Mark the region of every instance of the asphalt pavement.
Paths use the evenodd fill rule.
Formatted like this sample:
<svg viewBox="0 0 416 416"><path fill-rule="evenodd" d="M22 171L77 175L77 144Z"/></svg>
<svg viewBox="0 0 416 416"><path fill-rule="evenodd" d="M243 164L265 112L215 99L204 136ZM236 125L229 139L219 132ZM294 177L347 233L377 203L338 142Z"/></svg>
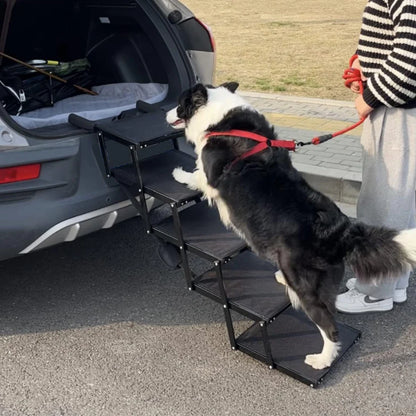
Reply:
<svg viewBox="0 0 416 416"><path fill-rule="evenodd" d="M214 416L335 415L344 416L414 415L416 408L416 286L414 278L408 290L408 301L389 312L364 315L337 315L337 319L362 331L362 337L331 370L320 387L314 389L255 360L242 352L231 350L224 323L222 306L187 289L181 270L169 270L158 258L156 240L145 233L139 217L81 239L0 263L0 416L37 415L110 416ZM352 103L273 95L242 93L273 121L281 139L303 140L338 129L357 120ZM359 131L312 148L302 148L293 155L295 166L320 188L350 209L354 204L360 181L360 160ZM193 270L205 270L209 264L191 256ZM235 316L238 332L251 324L247 320ZM352 276L348 269L345 279Z"/></svg>

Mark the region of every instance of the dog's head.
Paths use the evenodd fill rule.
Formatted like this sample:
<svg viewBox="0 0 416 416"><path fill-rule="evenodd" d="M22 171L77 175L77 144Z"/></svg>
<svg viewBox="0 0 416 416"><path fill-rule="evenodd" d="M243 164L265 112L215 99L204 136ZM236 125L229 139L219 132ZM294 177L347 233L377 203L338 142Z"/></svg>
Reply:
<svg viewBox="0 0 416 416"><path fill-rule="evenodd" d="M247 104L241 97L234 93L238 87L238 83L234 82L229 82L216 87L198 84L182 93L179 98L178 102L178 106L167 112L167 122L174 128L178 129L185 128L187 138L192 142L197 142L199 137L209 126L219 122L230 109Z"/></svg>

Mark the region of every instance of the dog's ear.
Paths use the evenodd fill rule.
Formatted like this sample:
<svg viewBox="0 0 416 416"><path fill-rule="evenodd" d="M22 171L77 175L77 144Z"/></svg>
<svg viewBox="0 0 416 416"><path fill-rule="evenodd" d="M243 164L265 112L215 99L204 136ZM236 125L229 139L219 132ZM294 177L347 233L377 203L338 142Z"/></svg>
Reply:
<svg viewBox="0 0 416 416"><path fill-rule="evenodd" d="M205 105L208 99L208 93L206 87L202 84L196 84L192 90L191 101L192 99L192 104L197 108L198 108L203 105Z"/></svg>
<svg viewBox="0 0 416 416"><path fill-rule="evenodd" d="M237 89L239 86L240 85L236 82L227 82L222 84L219 86L227 88L230 92L234 93Z"/></svg>

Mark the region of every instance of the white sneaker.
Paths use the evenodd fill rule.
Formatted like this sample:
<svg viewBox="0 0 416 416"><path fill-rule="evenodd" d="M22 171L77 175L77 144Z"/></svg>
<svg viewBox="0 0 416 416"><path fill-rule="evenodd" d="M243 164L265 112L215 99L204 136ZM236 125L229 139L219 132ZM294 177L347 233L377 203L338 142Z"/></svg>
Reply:
<svg viewBox="0 0 416 416"><path fill-rule="evenodd" d="M364 294L353 288L346 292L337 296L335 304L337 310L341 312L355 314L355 313L378 312L389 311L393 309L393 298L383 299L375 299L369 296Z"/></svg>
<svg viewBox="0 0 416 416"><path fill-rule="evenodd" d="M393 302L396 303L402 303L406 302L407 298L407 289L405 288L403 289L395 289L393 296ZM351 278L347 280L346 285L347 289L354 289L355 287L357 278Z"/></svg>

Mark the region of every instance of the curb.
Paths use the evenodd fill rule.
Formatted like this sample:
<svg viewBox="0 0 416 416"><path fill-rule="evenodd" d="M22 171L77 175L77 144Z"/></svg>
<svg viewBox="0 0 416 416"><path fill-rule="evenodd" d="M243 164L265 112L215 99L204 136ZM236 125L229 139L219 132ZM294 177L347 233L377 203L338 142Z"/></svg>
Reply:
<svg viewBox="0 0 416 416"><path fill-rule="evenodd" d="M295 103L303 103L320 105L327 106L342 107L355 108L355 104L351 101L324 99L310 97L296 96L291 96L279 94L271 93L266 93L246 91L241 91L238 93L242 96L265 99L294 102Z"/></svg>
<svg viewBox="0 0 416 416"><path fill-rule="evenodd" d="M336 174L334 169L327 169L316 167L315 168L297 163L293 163L293 165L301 174L311 187L325 195L335 202L346 215L355 218L356 216L356 206L361 186L361 174L353 172L338 171L341 173Z"/></svg>

